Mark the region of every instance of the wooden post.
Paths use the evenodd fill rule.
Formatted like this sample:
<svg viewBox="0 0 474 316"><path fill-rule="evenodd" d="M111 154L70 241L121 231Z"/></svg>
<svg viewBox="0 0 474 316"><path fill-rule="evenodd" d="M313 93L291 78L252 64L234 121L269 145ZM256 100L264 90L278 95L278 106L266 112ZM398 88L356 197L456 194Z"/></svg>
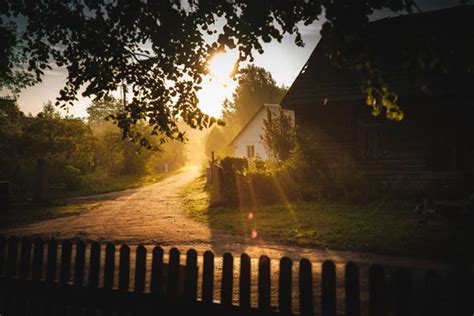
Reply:
<svg viewBox="0 0 474 316"><path fill-rule="evenodd" d="M119 291L124 292L128 292L129 290L130 278L130 247L126 245L122 245L120 249L119 264L119 286L118 284Z"/></svg>
<svg viewBox="0 0 474 316"><path fill-rule="evenodd" d="M409 316L413 314L413 310L411 302L412 294L411 274L409 270L405 268L399 268L396 272L395 278L396 284L396 315L405 316Z"/></svg>
<svg viewBox="0 0 474 316"><path fill-rule="evenodd" d="M437 316L441 315L440 301L441 299L441 286L440 279L437 274L433 271L427 271L425 278L425 287L424 291L423 314L425 316Z"/></svg>
<svg viewBox="0 0 474 316"><path fill-rule="evenodd" d="M106 252L104 266L104 283L103 287L106 289L112 289L114 285L115 260L115 245L111 243L107 243L106 246Z"/></svg>
<svg viewBox="0 0 474 316"><path fill-rule="evenodd" d="M322 269L322 279L321 298L321 302L322 316L336 316L336 269L335 264L331 261L327 260L323 262Z"/></svg>
<svg viewBox="0 0 474 316"><path fill-rule="evenodd" d="M18 241L16 237L13 236L8 239L8 245L6 263L6 272L5 274L6 278L14 278L17 274L18 252Z"/></svg>
<svg viewBox="0 0 474 316"><path fill-rule="evenodd" d="M263 311L269 311L270 309L271 286L270 273L270 260L268 256L263 255L259 258L258 281L258 304L259 308Z"/></svg>
<svg viewBox="0 0 474 316"><path fill-rule="evenodd" d="M312 269L310 261L306 259L301 259L299 269L299 288L300 314L303 316L310 315L314 315L313 294Z"/></svg>
<svg viewBox="0 0 474 316"><path fill-rule="evenodd" d="M65 239L62 243L61 252L61 256L60 277L60 282L62 285L66 285L70 282L71 261L72 249L72 245L71 241Z"/></svg>
<svg viewBox="0 0 474 316"><path fill-rule="evenodd" d="M198 278L197 271L198 267L197 266L197 254L195 250L191 249L187 252L186 260L185 277L184 292L184 296L187 302L192 303L196 301L197 297L197 276Z"/></svg>
<svg viewBox="0 0 474 316"><path fill-rule="evenodd" d="M177 299L179 295L180 273L180 251L176 248L171 248L169 255L168 271L167 280L167 296L172 300Z"/></svg>
<svg viewBox="0 0 474 316"><path fill-rule="evenodd" d="M32 280L38 281L42 279L43 275L43 269L44 247L44 243L42 239L38 238L36 238L34 242L33 260L32 273Z"/></svg>
<svg viewBox="0 0 474 316"><path fill-rule="evenodd" d="M250 258L247 254L243 253L240 259L240 269L239 292L239 299L240 307L244 309L250 309L251 287L251 262Z"/></svg>
<svg viewBox="0 0 474 316"><path fill-rule="evenodd" d="M385 304L385 275L384 270L381 265L373 264L369 269L369 316L381 316L386 315Z"/></svg>
<svg viewBox="0 0 474 316"><path fill-rule="evenodd" d="M151 293L159 296L163 296L164 283L163 270L163 249L159 246L155 246L153 250L152 257L151 279L150 284L150 289Z"/></svg>
<svg viewBox="0 0 474 316"><path fill-rule="evenodd" d="M285 315L291 315L292 311L292 260L287 257L282 257L280 261L279 287L279 306L280 314Z"/></svg>
<svg viewBox="0 0 474 316"><path fill-rule="evenodd" d="M84 242L79 240L76 244L75 264L74 269L74 278L73 282L74 284L79 286L83 286L84 282L85 260L85 251L86 251Z"/></svg>
<svg viewBox="0 0 474 316"><path fill-rule="evenodd" d="M31 271L31 257L32 243L30 238L24 237L26 238L22 238L21 242L20 263L20 270L19 277L22 279L28 279Z"/></svg>
<svg viewBox="0 0 474 316"><path fill-rule="evenodd" d="M100 257L101 247L99 243L94 241L91 245L90 251L89 272L89 281L88 283L89 287L93 288L97 288L99 283Z"/></svg>
<svg viewBox="0 0 474 316"><path fill-rule="evenodd" d="M46 282L48 283L52 283L54 282L56 278L57 264L57 241L53 238L51 238L48 243L47 265L46 270Z"/></svg>
<svg viewBox="0 0 474 316"><path fill-rule="evenodd" d="M48 202L49 197L48 194L48 175L47 160L44 158L39 158L37 161L36 175L36 179L35 184L36 182L35 193L35 201L39 203L43 203Z"/></svg>
<svg viewBox="0 0 474 316"><path fill-rule="evenodd" d="M232 305L233 287L233 256L229 253L225 253L223 257L222 283L221 292L221 304L228 306Z"/></svg>
<svg viewBox="0 0 474 316"><path fill-rule="evenodd" d="M6 259L5 251L6 247L5 246L5 240L4 236L0 236L0 277L2 277L4 273L5 267L5 257Z"/></svg>
<svg viewBox="0 0 474 316"><path fill-rule="evenodd" d="M142 245L139 245L136 250L135 282L135 286L134 291L137 293L143 293L145 289L146 266L146 260L147 252L146 248Z"/></svg>
<svg viewBox="0 0 474 316"><path fill-rule="evenodd" d="M360 305L360 298L359 275L359 270L357 265L353 262L349 262L346 266L345 271L345 311L347 316L361 316Z"/></svg>
<svg viewBox="0 0 474 316"><path fill-rule="evenodd" d="M203 302L208 303L213 303L214 279L214 254L210 251L206 251L204 254L203 270L202 289L203 295L202 293L202 298Z"/></svg>

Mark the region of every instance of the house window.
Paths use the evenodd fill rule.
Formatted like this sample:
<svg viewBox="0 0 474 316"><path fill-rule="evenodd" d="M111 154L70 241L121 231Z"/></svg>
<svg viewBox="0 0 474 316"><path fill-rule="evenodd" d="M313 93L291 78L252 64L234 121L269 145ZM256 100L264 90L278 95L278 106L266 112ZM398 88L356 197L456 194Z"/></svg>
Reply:
<svg viewBox="0 0 474 316"><path fill-rule="evenodd" d="M249 158L253 158L255 154L255 152L254 145L247 145L247 157Z"/></svg>

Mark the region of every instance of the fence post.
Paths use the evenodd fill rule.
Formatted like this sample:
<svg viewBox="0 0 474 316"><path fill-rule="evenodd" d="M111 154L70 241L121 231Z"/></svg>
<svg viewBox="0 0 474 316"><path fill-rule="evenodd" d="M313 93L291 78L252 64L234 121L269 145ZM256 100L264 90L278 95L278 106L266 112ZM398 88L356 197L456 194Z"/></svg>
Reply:
<svg viewBox="0 0 474 316"><path fill-rule="evenodd" d="M43 275L43 268L44 248L44 244L43 240L39 238L35 238L34 243L33 257L32 274L32 280L34 280L38 281L42 279Z"/></svg>
<svg viewBox="0 0 474 316"><path fill-rule="evenodd" d="M63 240L61 250L61 255L60 276L60 282L63 286L64 285L68 284L70 280L71 260L72 245L71 241L67 240Z"/></svg>
<svg viewBox="0 0 474 316"><path fill-rule="evenodd" d="M221 292L221 304L229 306L232 305L233 281L233 256L229 253L225 253L223 257L222 283Z"/></svg>
<svg viewBox="0 0 474 316"><path fill-rule="evenodd" d="M202 294L202 298L203 302L208 303L213 303L214 279L214 255L211 251L207 251L204 253L203 260L204 260L203 265Z"/></svg>
<svg viewBox="0 0 474 316"><path fill-rule="evenodd" d="M97 242L93 242L91 245L90 252L89 274L89 285L92 289L98 287L99 280L100 260L101 245Z"/></svg>
<svg viewBox="0 0 474 316"><path fill-rule="evenodd" d="M369 316L381 316L386 315L385 302L385 290L386 284L385 279L385 275L383 267L377 264L373 264L369 269Z"/></svg>
<svg viewBox="0 0 474 316"><path fill-rule="evenodd" d="M85 245L83 241L77 241L76 246L75 262L74 271L74 278L73 283L76 285L81 286L84 284L84 280L85 258Z"/></svg>
<svg viewBox="0 0 474 316"><path fill-rule="evenodd" d="M135 274L135 286L134 291L137 293L143 293L145 289L146 266L146 258L147 252L146 248L142 245L139 245L136 250Z"/></svg>
<svg viewBox="0 0 474 316"><path fill-rule="evenodd" d="M440 284L441 279L439 277L434 271L431 270L426 273L425 280L424 300L423 305L424 316L437 316L441 315L440 301L441 299L440 295L441 283Z"/></svg>
<svg viewBox="0 0 474 316"><path fill-rule="evenodd" d="M159 296L163 295L164 284L163 277L163 249L159 246L155 246L152 253L152 263L151 274L150 289L151 293L156 294Z"/></svg>
<svg viewBox="0 0 474 316"><path fill-rule="evenodd" d="M114 284L115 259L115 245L111 243L107 243L105 251L106 251L104 266L104 282L103 287L106 289L112 289Z"/></svg>
<svg viewBox="0 0 474 316"><path fill-rule="evenodd" d="M322 270L322 277L321 300L321 307L323 316L336 316L336 268L334 263L329 260L323 261Z"/></svg>
<svg viewBox="0 0 474 316"><path fill-rule="evenodd" d="M348 316L361 316L360 305L360 298L359 275L359 270L357 265L353 262L348 262L345 268L345 314Z"/></svg>
<svg viewBox="0 0 474 316"><path fill-rule="evenodd" d="M306 259L301 259L299 269L299 293L300 313L302 316L309 315L314 315L313 295L312 268L310 261Z"/></svg>
<svg viewBox="0 0 474 316"><path fill-rule="evenodd" d="M251 285L251 262L250 258L247 254L243 253L240 259L240 269L239 292L239 299L240 307L244 309L250 309Z"/></svg>
<svg viewBox="0 0 474 316"><path fill-rule="evenodd" d="M126 245L122 245L120 249L119 264L119 286L118 284L119 291L124 292L128 292L129 288L130 274L130 247Z"/></svg>
<svg viewBox="0 0 474 316"><path fill-rule="evenodd" d="M413 314L412 306L411 301L412 293L411 274L409 270L405 268L399 268L396 272L395 278L396 284L396 314L402 316L409 316Z"/></svg>
<svg viewBox="0 0 474 316"><path fill-rule="evenodd" d="M279 308L280 314L286 315L290 315L292 312L292 260L287 257L282 257L280 260L279 288Z"/></svg>
<svg viewBox="0 0 474 316"><path fill-rule="evenodd" d="M179 291L180 277L179 273L180 271L180 251L176 248L171 248L169 255L168 271L167 282L167 293L168 297L172 299L176 299L179 295Z"/></svg>
<svg viewBox="0 0 474 316"><path fill-rule="evenodd" d="M20 264L20 270L19 277L22 279L28 279L30 275L31 269L31 256L32 244L31 239L27 238L23 238L21 242Z"/></svg>
<svg viewBox="0 0 474 316"><path fill-rule="evenodd" d="M8 240L7 256L6 261L6 270L5 274L6 278L11 278L15 277L17 273L18 251L18 242L17 238L12 236Z"/></svg>
<svg viewBox="0 0 474 316"><path fill-rule="evenodd" d="M57 262L57 243L56 239L52 238L51 238L48 243L47 265L46 270L46 282L48 283L52 283L54 282L56 278Z"/></svg>
<svg viewBox="0 0 474 316"><path fill-rule="evenodd" d="M6 250L5 243L5 237L0 235L0 276L1 278L4 274L5 266L5 248Z"/></svg>
<svg viewBox="0 0 474 316"><path fill-rule="evenodd" d="M261 310L265 311L269 311L271 303L270 300L271 294L270 265L270 260L268 256L263 255L259 258L258 281L258 305Z"/></svg>
<svg viewBox="0 0 474 316"><path fill-rule="evenodd" d="M196 301L197 297L197 254L195 250L191 249L187 251L186 261L185 280L184 291L184 295L186 300L191 303Z"/></svg>

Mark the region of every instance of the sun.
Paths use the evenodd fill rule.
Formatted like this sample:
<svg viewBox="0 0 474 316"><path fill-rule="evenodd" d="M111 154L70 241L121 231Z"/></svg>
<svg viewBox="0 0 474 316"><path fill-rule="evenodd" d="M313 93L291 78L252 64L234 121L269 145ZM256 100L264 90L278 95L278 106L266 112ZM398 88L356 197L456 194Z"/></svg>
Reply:
<svg viewBox="0 0 474 316"><path fill-rule="evenodd" d="M230 51L214 54L208 63L209 74L203 79L202 85L202 89L198 91L197 96L199 100L198 107L206 114L216 117L220 117L222 114L222 104L226 98L230 99L236 87L236 82L233 80L232 75L236 68L236 64L238 57L237 52Z"/></svg>

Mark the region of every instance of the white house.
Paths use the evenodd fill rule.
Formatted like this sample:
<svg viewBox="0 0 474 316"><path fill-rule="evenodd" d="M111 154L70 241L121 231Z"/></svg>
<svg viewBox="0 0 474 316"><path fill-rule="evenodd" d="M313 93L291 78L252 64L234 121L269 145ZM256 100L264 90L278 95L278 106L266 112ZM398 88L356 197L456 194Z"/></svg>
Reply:
<svg viewBox="0 0 474 316"><path fill-rule="evenodd" d="M251 159L257 156L264 160L268 160L269 155L261 141L261 137L264 132L264 121L267 117L267 109L274 115L280 115L280 111L284 111L285 115L289 115L294 124L295 114L293 110L288 110L282 109L280 105L276 104L264 104L244 126L230 144L233 148L233 155L239 157L245 157Z"/></svg>

